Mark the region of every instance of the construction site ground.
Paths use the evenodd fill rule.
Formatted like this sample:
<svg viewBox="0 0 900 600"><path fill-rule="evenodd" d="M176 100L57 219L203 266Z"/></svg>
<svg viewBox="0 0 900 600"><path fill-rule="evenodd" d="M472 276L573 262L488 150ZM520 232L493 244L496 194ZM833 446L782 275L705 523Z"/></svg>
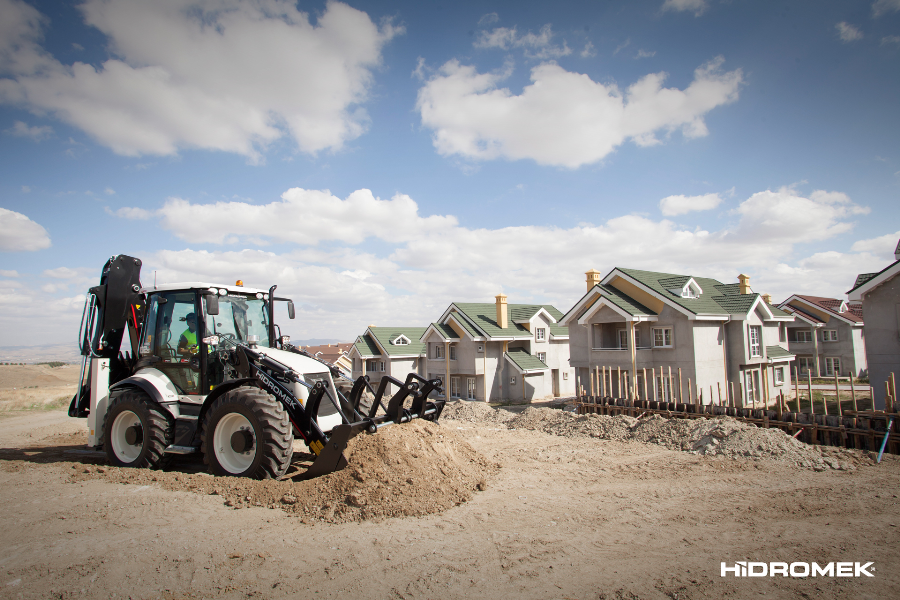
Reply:
<svg viewBox="0 0 900 600"><path fill-rule="evenodd" d="M163 472L115 469L93 455L72 453L85 444L84 421L67 417L62 409L1 410L0 419L0 598L534 598L544 599L655 598L894 598L900 596L900 460L891 455L878 465L868 453L801 447L724 422L692 424L695 440L678 450L681 429L661 419L580 418L551 408L512 413L479 405L453 405L439 427L424 423L387 428L375 436L362 436L353 452L376 449L389 456L376 459L355 456L349 469L313 482L256 482L208 476L198 461L182 460ZM871 578L720 577L720 564L746 560L764 562L873 562ZM0 410L7 392L0 378Z"/></svg>

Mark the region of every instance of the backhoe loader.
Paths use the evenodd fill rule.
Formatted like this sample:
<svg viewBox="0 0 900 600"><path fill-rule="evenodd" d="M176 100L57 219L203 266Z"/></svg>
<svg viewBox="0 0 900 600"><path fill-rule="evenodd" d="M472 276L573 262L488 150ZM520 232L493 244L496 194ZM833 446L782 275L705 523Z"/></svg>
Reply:
<svg viewBox="0 0 900 600"><path fill-rule="evenodd" d="M301 438L315 458L302 478L320 476L346 467L345 451L348 441L360 433L376 434L380 428L420 418L437 422L445 400L430 397L442 393L440 380L427 380L411 372L403 382L386 376L375 390L364 375L350 385L336 385L337 370L294 347L273 321L276 303L285 302L290 320L296 316L292 300L275 296L276 285L263 289L199 282L144 286L140 282L141 260L119 254L110 258L102 270L100 284L88 290L78 336L82 358L80 384L69 408L69 416L87 419L89 449L104 450L111 464L126 467L160 468L169 456L200 453L212 474L262 479L283 477L291 464L295 436ZM126 334L132 352L121 351ZM389 383L398 390L389 394Z"/></svg>

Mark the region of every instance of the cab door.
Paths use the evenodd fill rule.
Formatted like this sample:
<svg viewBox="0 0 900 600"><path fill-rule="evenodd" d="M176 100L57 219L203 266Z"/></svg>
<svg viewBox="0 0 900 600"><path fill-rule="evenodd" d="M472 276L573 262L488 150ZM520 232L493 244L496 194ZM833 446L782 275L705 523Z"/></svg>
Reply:
<svg viewBox="0 0 900 600"><path fill-rule="evenodd" d="M201 337L200 321L196 293L188 291L179 292L162 292L151 296L150 311L141 348L142 359L149 356L155 357L152 366L166 374L181 394L188 395L195 395L203 393L200 388L200 355Z"/></svg>

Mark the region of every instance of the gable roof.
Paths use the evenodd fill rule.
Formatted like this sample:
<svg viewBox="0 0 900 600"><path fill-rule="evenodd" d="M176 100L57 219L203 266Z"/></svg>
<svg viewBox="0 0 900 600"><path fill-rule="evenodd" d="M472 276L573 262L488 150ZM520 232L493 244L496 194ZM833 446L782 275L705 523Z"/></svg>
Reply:
<svg viewBox="0 0 900 600"><path fill-rule="evenodd" d="M421 337L420 340L424 340L432 332L436 333L439 336L445 341L459 340L459 336L451 326L445 324L433 323L426 328Z"/></svg>
<svg viewBox="0 0 900 600"><path fill-rule="evenodd" d="M900 260L898 260L876 273L859 275L853 288L847 292L849 300L861 300L863 295L872 289L900 274Z"/></svg>
<svg viewBox="0 0 900 600"><path fill-rule="evenodd" d="M780 305L785 308L791 306L820 323L824 323L825 321L816 316L812 311L803 308L805 304L824 312L830 316L837 318L851 324L862 324L863 322L861 306L856 310L847 303L839 299L815 296L794 294ZM841 312L840 307L847 306L848 310Z"/></svg>
<svg viewBox="0 0 900 600"><path fill-rule="evenodd" d="M453 302L447 310L440 321L445 322L450 316L456 316L456 320L473 338L530 339L533 334L521 323L528 321L543 310L559 323L563 315L558 309L551 305L521 304L507 304L508 326L504 329L498 325L496 318L496 305L492 303L465 303ZM551 334L562 336L568 335L567 330L561 327L554 328L554 323L550 324Z"/></svg>
<svg viewBox="0 0 900 600"><path fill-rule="evenodd" d="M418 356L424 353L426 345L419 340L425 331L426 327L369 327L365 333L357 339L355 346L360 355L364 357L380 356L385 354L391 357L410 356ZM398 345L391 343L401 335L410 340L410 344Z"/></svg>
<svg viewBox="0 0 900 600"><path fill-rule="evenodd" d="M508 352L504 353L504 357L510 362L519 373L527 374L531 373L544 371L550 368L535 356L530 354L525 350L521 348L511 348Z"/></svg>
<svg viewBox="0 0 900 600"><path fill-rule="evenodd" d="M785 361L793 360L796 356L778 344L771 346L766 346L766 357L771 360L780 362Z"/></svg>

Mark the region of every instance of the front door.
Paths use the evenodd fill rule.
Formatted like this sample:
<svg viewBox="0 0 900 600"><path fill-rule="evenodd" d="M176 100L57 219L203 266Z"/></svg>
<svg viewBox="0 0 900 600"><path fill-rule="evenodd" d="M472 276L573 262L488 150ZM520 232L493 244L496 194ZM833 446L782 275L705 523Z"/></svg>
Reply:
<svg viewBox="0 0 900 600"><path fill-rule="evenodd" d="M141 357L156 357L156 361L151 365L166 374L182 395L200 395L200 336L198 310L196 303L196 294L192 292L170 292L154 294L151 298L149 311L141 347Z"/></svg>
<svg viewBox="0 0 900 600"><path fill-rule="evenodd" d="M552 369L552 392L554 397L559 397L560 395L559 386L560 388L559 381L559 369Z"/></svg>

